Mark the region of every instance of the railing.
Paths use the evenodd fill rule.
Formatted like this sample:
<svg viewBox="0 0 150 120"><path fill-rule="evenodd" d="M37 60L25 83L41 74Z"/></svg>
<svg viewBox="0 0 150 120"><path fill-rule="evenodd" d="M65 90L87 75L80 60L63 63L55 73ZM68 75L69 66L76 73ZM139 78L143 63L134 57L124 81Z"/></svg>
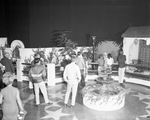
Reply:
<svg viewBox="0 0 150 120"><path fill-rule="evenodd" d="M150 74L149 67L147 66L143 66L127 64L126 67L126 76L128 76L132 78L136 78L137 77L141 79L142 80L149 80ZM62 71L60 71L60 66L53 64L47 64L47 78L48 82L47 82L49 86L51 86L55 85L58 81L61 82L63 81L62 76ZM24 75L23 71L24 72L28 72L29 71L24 71L24 67L22 66L28 66L30 69L30 65L32 64L25 63L21 63L21 61L19 60L17 60L17 79L18 81L29 80L28 77L29 76ZM88 76L91 77L93 75L98 75L98 69L97 71L98 64L96 63L92 63L90 64L95 66L94 69L88 69ZM118 76L118 64L113 64L112 67L112 74L117 74ZM130 68L135 68L135 70L131 72ZM140 69L142 70L146 70L144 71L140 71ZM145 74L146 71L149 74ZM138 70L139 68L139 72Z"/></svg>

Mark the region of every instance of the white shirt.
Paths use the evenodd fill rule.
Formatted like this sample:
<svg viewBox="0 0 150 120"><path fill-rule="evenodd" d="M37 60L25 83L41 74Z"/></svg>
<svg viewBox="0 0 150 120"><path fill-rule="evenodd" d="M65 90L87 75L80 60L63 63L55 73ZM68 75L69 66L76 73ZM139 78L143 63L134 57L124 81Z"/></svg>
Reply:
<svg viewBox="0 0 150 120"><path fill-rule="evenodd" d="M114 62L113 58L107 58L107 65L111 66Z"/></svg>
<svg viewBox="0 0 150 120"><path fill-rule="evenodd" d="M85 65L86 67L85 62L82 56L81 55L77 57L75 62L79 67L81 69L85 69Z"/></svg>
<svg viewBox="0 0 150 120"><path fill-rule="evenodd" d="M67 83L69 81L72 82L70 81L75 82L77 81L79 83L81 79L81 75L80 70L78 66L78 65L75 64L75 62L71 62L73 63L68 64L65 68L63 75L64 79Z"/></svg>

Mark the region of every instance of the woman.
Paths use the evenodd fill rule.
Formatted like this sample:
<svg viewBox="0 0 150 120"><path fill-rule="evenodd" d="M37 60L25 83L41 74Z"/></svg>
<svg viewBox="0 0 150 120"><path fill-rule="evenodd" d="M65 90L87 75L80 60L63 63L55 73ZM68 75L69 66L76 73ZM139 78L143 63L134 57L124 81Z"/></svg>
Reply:
<svg viewBox="0 0 150 120"><path fill-rule="evenodd" d="M12 86L13 82L15 77L14 76L11 72L7 72L3 75L2 79L3 83L7 85L7 87L6 87L1 90L0 97L0 104L2 104L2 108L3 114L2 120L16 120L19 118L17 118L19 113L24 113L22 112L24 111L23 109L22 100L21 102L19 91L18 89ZM20 109L20 112L19 111Z"/></svg>

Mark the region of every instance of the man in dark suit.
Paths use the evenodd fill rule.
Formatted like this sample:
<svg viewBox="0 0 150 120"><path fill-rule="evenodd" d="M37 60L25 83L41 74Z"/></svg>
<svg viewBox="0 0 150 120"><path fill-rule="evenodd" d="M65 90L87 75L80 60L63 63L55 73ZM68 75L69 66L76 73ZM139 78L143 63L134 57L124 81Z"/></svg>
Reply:
<svg viewBox="0 0 150 120"><path fill-rule="evenodd" d="M5 68L0 62L0 90L5 87L4 83L2 81L3 71L4 73Z"/></svg>
<svg viewBox="0 0 150 120"><path fill-rule="evenodd" d="M15 70L12 62L10 59L10 54L7 52L4 53L4 58L1 59L1 63L4 67L5 65L5 72L12 72L10 73L15 74Z"/></svg>

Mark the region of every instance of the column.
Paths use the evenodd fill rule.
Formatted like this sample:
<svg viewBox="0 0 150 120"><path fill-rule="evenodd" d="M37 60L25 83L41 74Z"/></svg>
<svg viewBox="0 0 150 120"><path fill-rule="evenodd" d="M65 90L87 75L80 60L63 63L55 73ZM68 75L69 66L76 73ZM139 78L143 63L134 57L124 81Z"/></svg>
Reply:
<svg viewBox="0 0 150 120"><path fill-rule="evenodd" d="M22 67L21 62L21 60L19 59L17 59L16 67L17 71L17 78L16 76L17 80L18 81L22 81L22 77L23 75L21 67Z"/></svg>
<svg viewBox="0 0 150 120"><path fill-rule="evenodd" d="M48 86L54 86L56 84L55 75L55 64L54 63L50 63L48 64L47 65L47 79L48 81L47 82Z"/></svg>

